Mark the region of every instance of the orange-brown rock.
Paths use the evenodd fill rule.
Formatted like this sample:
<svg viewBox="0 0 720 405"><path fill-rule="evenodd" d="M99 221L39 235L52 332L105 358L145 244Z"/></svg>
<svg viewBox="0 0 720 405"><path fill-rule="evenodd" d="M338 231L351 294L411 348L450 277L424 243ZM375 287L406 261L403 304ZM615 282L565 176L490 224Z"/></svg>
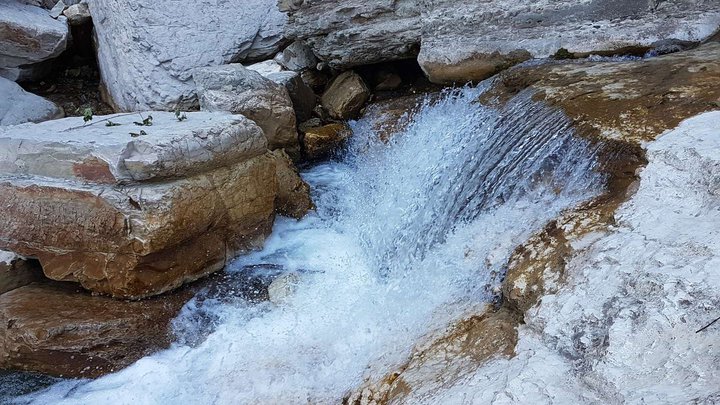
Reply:
<svg viewBox="0 0 720 405"><path fill-rule="evenodd" d="M169 346L172 339L170 323L187 300L192 297L192 293L186 289L170 294L141 301L121 301L106 297L94 296L71 283L49 283L37 282L0 295L0 368L15 369L45 373L68 377L95 377L120 369L153 352Z"/></svg>
<svg viewBox="0 0 720 405"><path fill-rule="evenodd" d="M352 134L351 130L345 124L334 123L318 127L305 128L302 139L303 151L307 159L314 160L325 158L329 156L343 145Z"/></svg>
<svg viewBox="0 0 720 405"><path fill-rule="evenodd" d="M42 270L37 262L32 260L27 260L9 252L0 251L0 295L4 293L42 279Z"/></svg>
<svg viewBox="0 0 720 405"><path fill-rule="evenodd" d="M297 219L301 218L309 211L315 207L310 196L310 187L299 175L289 156L282 149L271 152L276 159L276 175L278 183L278 192L275 203L277 213L286 216L292 217Z"/></svg>
<svg viewBox="0 0 720 405"><path fill-rule="evenodd" d="M187 120L180 121L171 113L155 112L152 126L135 126L138 114L95 117L97 124L77 125L79 118L10 127L0 131L0 206L4 208L0 220L0 247L40 261L46 275L53 280L78 282L91 291L123 298L139 298L159 294L223 268L228 259L244 250L258 247L271 230L279 188L276 169L278 160L267 151L267 142L259 127L242 116L216 113L189 113ZM134 136L128 133L141 130L146 133ZM106 126L111 121L119 126Z"/></svg>

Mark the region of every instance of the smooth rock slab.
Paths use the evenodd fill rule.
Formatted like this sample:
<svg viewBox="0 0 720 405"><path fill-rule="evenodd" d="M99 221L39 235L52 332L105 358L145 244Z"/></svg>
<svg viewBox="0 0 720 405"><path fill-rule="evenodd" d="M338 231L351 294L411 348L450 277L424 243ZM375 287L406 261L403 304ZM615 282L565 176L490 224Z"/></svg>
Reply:
<svg viewBox="0 0 720 405"><path fill-rule="evenodd" d="M94 117L92 122L85 125L81 116L35 124L22 125L0 129L0 174L25 175L35 175L110 184L168 178L179 178L239 162L265 153L267 143L260 128L244 116L221 113L191 112L186 114L187 119L179 122L174 113L160 112L146 112L141 114L119 114ZM141 122L149 116L153 116L153 126L138 126L133 122ZM134 137L130 133L140 133L141 129L148 134ZM108 123L121 124L107 127Z"/></svg>
<svg viewBox="0 0 720 405"><path fill-rule="evenodd" d="M63 112L55 103L34 94L27 92L14 82L0 77L0 126L15 125L30 122L37 122L59 118L63 116Z"/></svg>
<svg viewBox="0 0 720 405"><path fill-rule="evenodd" d="M18 66L40 62L57 56L66 49L69 32L66 22L51 18L47 10L13 0L5 0L0 3L0 68L13 68Z"/></svg>
<svg viewBox="0 0 720 405"><path fill-rule="evenodd" d="M286 16L278 11L275 0L234 0L224 1L206 0L179 2L175 0L96 0L89 3L97 39L98 61L102 78L111 102L118 111L134 111L152 109L173 110L177 107L185 109L198 103L191 74L198 67L212 66L267 57L275 54L281 45Z"/></svg>

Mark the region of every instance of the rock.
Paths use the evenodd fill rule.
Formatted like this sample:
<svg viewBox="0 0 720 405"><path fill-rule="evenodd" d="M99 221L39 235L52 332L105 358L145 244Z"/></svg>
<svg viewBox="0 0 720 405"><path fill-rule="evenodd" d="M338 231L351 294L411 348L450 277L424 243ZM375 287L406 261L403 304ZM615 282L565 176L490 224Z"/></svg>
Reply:
<svg viewBox="0 0 720 405"><path fill-rule="evenodd" d="M143 301L124 301L103 297L93 296L68 283L34 283L0 295L0 368L10 368L75 378L93 378L122 368L151 353L169 346L172 340L170 322L193 295L186 290Z"/></svg>
<svg viewBox="0 0 720 405"><path fill-rule="evenodd" d="M383 0L365 1L346 1L299 2L287 7L289 14L289 37L305 41L319 58L335 69L346 69L354 66L417 57L419 64L434 83L449 83L483 79L507 67L532 57L548 57L562 47L579 54L604 53L644 52L668 40L699 42L711 36L720 24L720 11L713 3L688 0L650 2L625 0L600 0L585 2L565 0L539 4L533 0L476 2L451 0L412 0L389 2Z"/></svg>
<svg viewBox="0 0 720 405"><path fill-rule="evenodd" d="M316 160L326 158L343 146L352 133L350 129L344 124L335 123L319 127L305 128L303 138L303 150L305 157L309 160Z"/></svg>
<svg viewBox="0 0 720 405"><path fill-rule="evenodd" d="M270 73L263 76L275 82L284 86L288 91L292 102L296 117L296 121L305 121L311 117L313 109L317 104L317 97L311 88L305 83L297 72L289 71L283 71L285 72Z"/></svg>
<svg viewBox="0 0 720 405"><path fill-rule="evenodd" d="M301 77L304 83L306 83L309 87L315 91L322 92L328 83L330 78L328 73L323 71L313 70L306 70L301 72Z"/></svg>
<svg viewBox="0 0 720 405"><path fill-rule="evenodd" d="M13 68L28 64L40 62L60 55L66 49L69 32L67 24L63 21L56 20L49 16L47 11L37 7L20 3L15 1L2 1L0 5L0 68Z"/></svg>
<svg viewBox="0 0 720 405"><path fill-rule="evenodd" d="M88 5L85 3L79 3L68 7L62 14L68 19L68 24L73 25L80 25L85 24L91 21L91 17Z"/></svg>
<svg viewBox="0 0 720 405"><path fill-rule="evenodd" d="M390 72L382 72L378 74L377 81L374 90L378 91L396 90L402 83L402 78L398 74Z"/></svg>
<svg viewBox="0 0 720 405"><path fill-rule="evenodd" d="M266 141L260 128L243 116L215 113L189 113L182 123L172 113L152 112L153 126L133 125L140 115L119 114L94 118L93 124L83 126L81 117L0 128L0 206L8 207L0 218L0 248L39 259L47 276L54 280L79 282L91 291L123 298L138 298L162 293L222 268L228 258L244 250L258 246L271 229L277 188L275 159L266 153ZM128 133L147 132L135 138ZM121 126L105 126L111 121Z"/></svg>
<svg viewBox="0 0 720 405"><path fill-rule="evenodd" d="M341 69L391 60L411 58L417 56L421 35L421 12L425 6L417 0L387 1L382 0L336 0L332 1L312 2L295 1L293 5L286 4L282 6L289 12L288 37L303 40L321 60L329 62L330 67Z"/></svg>
<svg viewBox="0 0 720 405"><path fill-rule="evenodd" d="M194 79L197 86L201 109L208 111L227 111L244 115L253 120L262 128L271 149L284 148L292 155L300 151L295 127L296 123L293 105L286 88L239 64L232 64L214 67L197 69L194 74Z"/></svg>
<svg viewBox="0 0 720 405"><path fill-rule="evenodd" d="M196 68L264 58L275 54L282 42L286 16L278 11L275 0L208 2L183 2L181 8L176 0L96 0L88 3L96 33L99 65L103 82L114 107L119 111L132 111L154 109L164 110L187 109L198 104L192 76Z"/></svg>
<svg viewBox="0 0 720 405"><path fill-rule="evenodd" d="M300 278L297 272L290 272L282 275L273 280L271 284L269 285L268 290L269 301L277 305L284 304L296 291L300 282Z"/></svg>
<svg viewBox="0 0 720 405"><path fill-rule="evenodd" d="M36 95L27 92L15 83L4 78L0 77L0 105L0 126L14 125L29 122L37 122L59 118L63 116L63 113L55 103Z"/></svg>
<svg viewBox="0 0 720 405"><path fill-rule="evenodd" d="M331 117L338 119L348 119L357 117L361 109L370 96L370 92L363 80L359 75L351 71L347 71L335 78L322 96L322 105Z"/></svg>
<svg viewBox="0 0 720 405"><path fill-rule="evenodd" d="M276 173L278 184L278 193L275 203L276 210L278 214L298 219L302 218L307 212L314 208L310 195L310 187L299 175L289 156L282 150L277 150L272 152L276 159Z"/></svg>
<svg viewBox="0 0 720 405"><path fill-rule="evenodd" d="M55 4L49 12L49 13L51 17L57 19L61 14L62 16L63 12L67 6L66 7L65 3L61 0Z"/></svg>
<svg viewBox="0 0 720 405"><path fill-rule="evenodd" d="M307 69L314 68L318 62L317 59L310 48L301 41L295 41L287 47L274 58L274 60L287 69L295 71L301 71Z"/></svg>
<svg viewBox="0 0 720 405"><path fill-rule="evenodd" d="M267 60L265 61L256 63L244 66L248 69L256 71L265 77L271 73L282 72L284 69L280 64L273 60Z"/></svg>
<svg viewBox="0 0 720 405"><path fill-rule="evenodd" d="M0 295L12 290L42 279L42 270L36 261L28 260L13 253L4 251L0 251Z"/></svg>

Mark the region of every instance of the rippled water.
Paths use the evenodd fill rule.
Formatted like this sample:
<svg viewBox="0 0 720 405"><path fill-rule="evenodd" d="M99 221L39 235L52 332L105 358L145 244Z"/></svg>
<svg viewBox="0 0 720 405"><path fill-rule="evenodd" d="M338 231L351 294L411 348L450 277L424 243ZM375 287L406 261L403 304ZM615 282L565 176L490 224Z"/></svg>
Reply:
<svg viewBox="0 0 720 405"><path fill-rule="evenodd" d="M237 259L227 272L297 272L300 276L298 290L281 305L250 300L245 297L191 302L174 324L181 338L172 348L141 360L125 370L94 381L66 381L17 402L78 404L93 403L127 404L210 403L216 404L261 403L335 403L366 378L379 377L404 361L421 337L442 329L493 299L511 250L564 209L594 195L604 181L595 171L594 151L586 143L574 137L568 121L562 115L531 101L529 94L520 94L500 113L475 102L483 87L452 90L434 102L426 102L404 131L383 144L372 130L375 116L353 123L354 138L346 153L336 161L316 166L302 174L312 186L318 210L301 221L279 219L263 250Z"/></svg>

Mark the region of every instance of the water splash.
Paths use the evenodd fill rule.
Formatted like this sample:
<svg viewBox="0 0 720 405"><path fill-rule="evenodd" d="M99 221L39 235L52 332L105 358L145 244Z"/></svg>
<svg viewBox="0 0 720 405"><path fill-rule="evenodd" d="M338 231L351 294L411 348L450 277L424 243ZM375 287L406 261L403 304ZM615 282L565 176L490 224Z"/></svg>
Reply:
<svg viewBox="0 0 720 405"><path fill-rule="evenodd" d="M227 272L245 273L249 266L269 266L302 274L299 289L281 306L241 298L211 301L201 309L212 316L212 323L197 323L198 301L190 304L176 322L184 338L170 349L143 359L127 369L94 381L67 381L33 396L20 398L17 402L74 404L85 403L147 404L184 403L333 403L367 378L380 376L402 363L422 336L445 329L448 324L472 312L492 298L511 250L564 209L593 196L604 181L594 170L595 158L589 144L575 137L564 115L534 102L526 92L516 96L501 112L491 110L475 102L485 87L450 90L434 102L426 101L408 127L385 144L372 132L373 116L352 124L356 133L344 159L317 166L303 174L313 187L318 210L300 222L280 218L264 249L236 260Z"/></svg>

